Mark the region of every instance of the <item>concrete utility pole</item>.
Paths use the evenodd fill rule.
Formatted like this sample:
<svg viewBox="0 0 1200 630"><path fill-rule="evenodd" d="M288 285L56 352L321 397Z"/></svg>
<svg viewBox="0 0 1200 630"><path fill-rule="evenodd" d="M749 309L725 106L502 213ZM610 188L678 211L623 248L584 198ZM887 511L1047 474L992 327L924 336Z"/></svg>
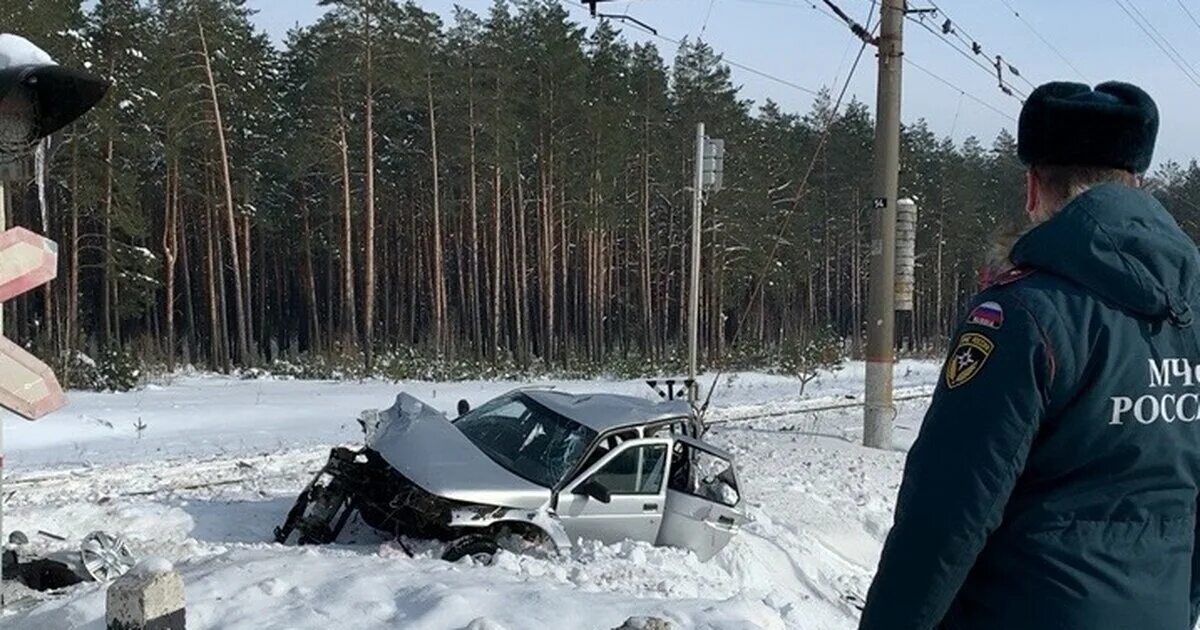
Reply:
<svg viewBox="0 0 1200 630"><path fill-rule="evenodd" d="M692 234L688 329L689 359L689 377L691 383L688 388L688 400L695 407L699 402L699 389L696 383L698 359L698 329L700 270L701 227L704 180L705 134L705 124L701 122L697 124L695 164L694 166Z"/></svg>
<svg viewBox="0 0 1200 630"><path fill-rule="evenodd" d="M893 391L896 209L898 192L902 62L902 34L906 0L883 0L880 35L878 41L878 77L875 146L876 183L871 226L870 272L868 292L864 435L864 446L885 449L892 447L892 423L895 417L892 395Z"/></svg>

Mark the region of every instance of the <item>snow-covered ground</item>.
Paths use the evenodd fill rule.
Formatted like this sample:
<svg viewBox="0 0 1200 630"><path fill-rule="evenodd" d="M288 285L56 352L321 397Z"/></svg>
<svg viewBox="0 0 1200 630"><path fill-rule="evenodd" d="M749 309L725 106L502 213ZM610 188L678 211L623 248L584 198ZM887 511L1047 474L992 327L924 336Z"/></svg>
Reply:
<svg viewBox="0 0 1200 630"><path fill-rule="evenodd" d="M124 534L138 554L169 558L186 581L189 628L322 628L349 621L359 628L497 629L553 628L608 629L637 614L665 617L683 628L752 628L851 629L889 524L904 454L859 448L861 409L786 413L797 408L822 408L861 394L863 365L851 363L845 370L820 377L802 398L795 379L748 373L723 376L713 398L715 421L769 413L772 418L716 424L709 438L738 455L751 522L723 552L705 564L688 552L630 543L612 546L581 544L565 560L503 554L493 567L442 563L432 549L412 559L365 527L351 527L344 544L318 548L285 547L269 541L299 491L326 459L330 445L359 442L358 411L387 407L400 389L450 411L461 397L477 404L517 385L503 382L428 383L320 382L183 377L169 384L126 394L73 393L69 407L35 424L4 417L7 458L5 528L29 532L36 550L63 549L95 529ZM5 628L103 628L104 591L100 585L85 584L2 621ZM932 362L904 362L896 367L896 387L899 394L918 395L930 391L939 370ZM897 443L910 444L928 401L920 398L899 403ZM566 391L607 391L654 396L641 381L556 382ZM34 533L40 530L68 538L68 543Z"/></svg>

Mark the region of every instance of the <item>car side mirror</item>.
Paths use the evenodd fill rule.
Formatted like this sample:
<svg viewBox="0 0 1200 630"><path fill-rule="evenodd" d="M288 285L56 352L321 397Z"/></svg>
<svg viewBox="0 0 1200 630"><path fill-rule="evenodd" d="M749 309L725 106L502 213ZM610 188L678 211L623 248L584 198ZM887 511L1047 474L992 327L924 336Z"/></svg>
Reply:
<svg viewBox="0 0 1200 630"><path fill-rule="evenodd" d="M586 496L602 503L607 504L611 502L611 493L600 483L594 479L586 482L576 487L573 494Z"/></svg>
<svg viewBox="0 0 1200 630"><path fill-rule="evenodd" d="M469 402L465 399L460 399L457 404L457 410L458 416L462 416L469 412L471 408Z"/></svg>

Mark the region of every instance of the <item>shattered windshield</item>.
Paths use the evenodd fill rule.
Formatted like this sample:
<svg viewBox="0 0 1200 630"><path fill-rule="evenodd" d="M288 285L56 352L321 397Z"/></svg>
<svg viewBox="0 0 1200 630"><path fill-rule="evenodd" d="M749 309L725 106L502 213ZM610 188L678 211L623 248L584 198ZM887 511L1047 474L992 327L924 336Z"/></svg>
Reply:
<svg viewBox="0 0 1200 630"><path fill-rule="evenodd" d="M550 488L555 487L576 464L596 437L596 432L580 424L549 410L521 394L517 393L495 399L464 415L454 422L455 426L483 452L506 469L539 485Z"/></svg>

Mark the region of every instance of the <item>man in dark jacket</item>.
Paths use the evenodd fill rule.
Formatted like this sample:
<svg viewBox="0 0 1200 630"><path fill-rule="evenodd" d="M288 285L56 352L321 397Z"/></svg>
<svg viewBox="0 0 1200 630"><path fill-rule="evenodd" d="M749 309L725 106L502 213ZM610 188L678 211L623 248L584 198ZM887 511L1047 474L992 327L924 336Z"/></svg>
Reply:
<svg viewBox="0 0 1200 630"><path fill-rule="evenodd" d="M862 630L1186 630L1195 626L1200 595L1196 579L1197 489L1200 478L1200 265L1196 246L1155 198L1137 188L1137 175L1149 168L1158 126L1158 111L1149 96L1133 85L1109 82L1093 89L1081 84L1051 83L1033 91L1019 122L1019 155L1026 165L1029 227L1008 250L1009 266L975 299L958 333L918 439L909 453L891 530L860 622Z"/></svg>

